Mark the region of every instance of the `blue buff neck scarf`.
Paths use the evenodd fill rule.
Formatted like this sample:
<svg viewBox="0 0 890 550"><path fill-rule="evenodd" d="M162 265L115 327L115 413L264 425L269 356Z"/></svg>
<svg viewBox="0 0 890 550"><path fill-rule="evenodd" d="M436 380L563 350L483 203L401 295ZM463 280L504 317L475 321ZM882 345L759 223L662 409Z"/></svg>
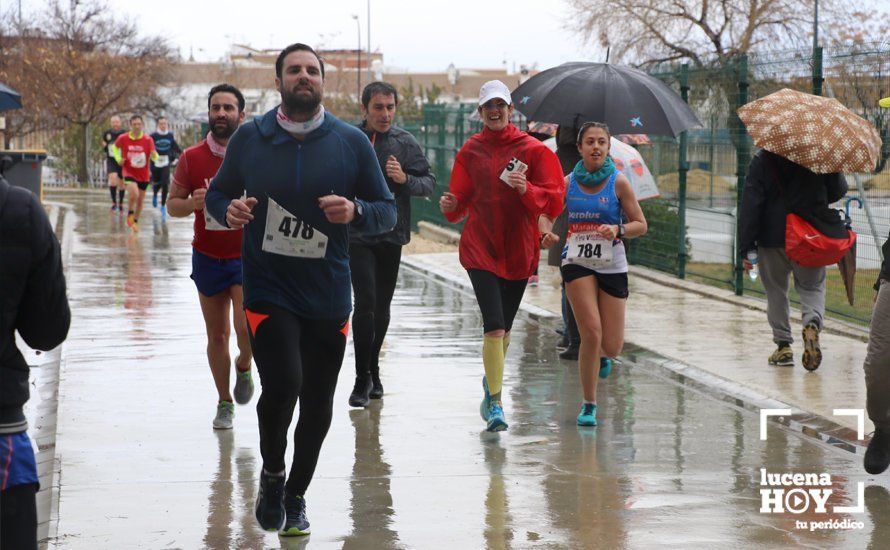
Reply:
<svg viewBox="0 0 890 550"><path fill-rule="evenodd" d="M588 172L584 166L583 161L579 160L573 171L574 179L580 184L588 187L592 187L597 185L610 176L616 169L615 165L610 155L608 155L602 167L597 171L593 173Z"/></svg>

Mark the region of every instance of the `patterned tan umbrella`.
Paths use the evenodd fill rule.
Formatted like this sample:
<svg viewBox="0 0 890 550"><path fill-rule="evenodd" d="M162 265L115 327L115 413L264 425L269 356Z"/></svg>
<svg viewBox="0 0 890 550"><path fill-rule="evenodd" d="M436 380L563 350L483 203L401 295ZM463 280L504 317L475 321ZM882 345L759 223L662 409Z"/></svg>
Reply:
<svg viewBox="0 0 890 550"><path fill-rule="evenodd" d="M835 99L816 96L788 89L783 89L738 108L739 116L746 126L756 145L801 165L816 173L857 172L872 172L878 163L881 141L878 132L870 123L853 113Z"/></svg>

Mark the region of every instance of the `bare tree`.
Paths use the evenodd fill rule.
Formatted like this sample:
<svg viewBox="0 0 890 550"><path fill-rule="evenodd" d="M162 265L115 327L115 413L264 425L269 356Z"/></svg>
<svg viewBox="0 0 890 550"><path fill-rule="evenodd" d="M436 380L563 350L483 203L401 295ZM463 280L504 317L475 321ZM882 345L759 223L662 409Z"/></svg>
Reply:
<svg viewBox="0 0 890 550"><path fill-rule="evenodd" d="M27 25L18 20L10 29L4 28L0 40L0 50L5 61L0 64L0 79L22 89L29 111L33 105L32 118L61 122L79 127L77 143L78 177L83 183L89 181L88 167L90 126L114 113L157 111L164 105L157 92L158 88L169 81L171 65L176 62L169 44L159 37L141 37L134 23L115 16L102 0L87 0L79 4L51 0Z"/></svg>
<svg viewBox="0 0 890 550"><path fill-rule="evenodd" d="M584 40L612 50L612 58L639 65L648 65L685 60L698 67L721 64L738 54L789 47L804 47L812 43L813 0L567 0L575 21L580 21L579 32ZM880 38L887 30L887 15L877 4L871 13L858 17L838 0L820 0L822 28L828 40L856 37L865 41L869 35ZM863 12L868 6L858 6Z"/></svg>

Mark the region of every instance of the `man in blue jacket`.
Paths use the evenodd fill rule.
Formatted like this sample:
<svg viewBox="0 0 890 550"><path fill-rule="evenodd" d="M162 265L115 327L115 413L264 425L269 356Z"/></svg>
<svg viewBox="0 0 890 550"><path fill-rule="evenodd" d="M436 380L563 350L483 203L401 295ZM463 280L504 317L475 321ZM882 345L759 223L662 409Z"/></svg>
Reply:
<svg viewBox="0 0 890 550"><path fill-rule="evenodd" d="M315 469L321 446L331 422L334 390L345 351L351 302L348 244L350 230L377 235L391 230L396 222L396 207L368 138L362 131L325 112L321 103L324 86L324 65L311 47L294 43L283 50L276 60L276 84L281 95L281 106L242 126L230 140L222 166L212 182L204 202L209 215L229 227L244 227L242 251L244 302L250 337L262 389L257 408L263 466L255 512L261 526L285 536L309 534L304 495ZM294 435L294 460L285 482L285 459L287 432L298 397L301 411Z"/></svg>

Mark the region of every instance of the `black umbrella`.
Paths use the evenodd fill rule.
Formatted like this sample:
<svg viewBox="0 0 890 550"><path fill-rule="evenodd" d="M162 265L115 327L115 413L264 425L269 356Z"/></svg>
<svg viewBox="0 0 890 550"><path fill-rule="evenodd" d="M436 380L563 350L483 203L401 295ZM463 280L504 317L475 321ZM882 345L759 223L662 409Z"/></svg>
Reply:
<svg viewBox="0 0 890 550"><path fill-rule="evenodd" d="M0 111L4 111L18 109L22 109L21 96L19 93L0 82Z"/></svg>
<svg viewBox="0 0 890 550"><path fill-rule="evenodd" d="M589 121L605 122L613 134L652 134L676 136L682 131L702 125L678 94L661 81L637 69L603 63L573 62L546 70L532 77L511 93L515 107L531 120L574 126Z"/></svg>

